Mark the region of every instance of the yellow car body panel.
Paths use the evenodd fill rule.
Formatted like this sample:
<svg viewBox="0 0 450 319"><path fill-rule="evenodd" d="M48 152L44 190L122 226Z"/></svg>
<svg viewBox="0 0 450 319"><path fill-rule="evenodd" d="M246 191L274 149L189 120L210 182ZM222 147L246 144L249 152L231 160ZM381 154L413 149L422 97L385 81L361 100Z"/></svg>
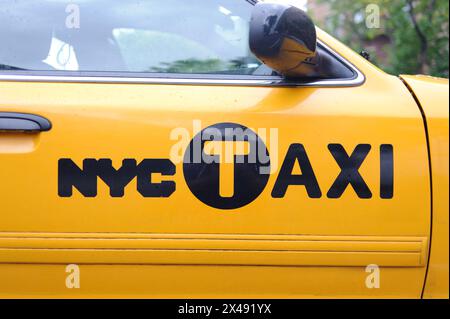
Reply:
<svg viewBox="0 0 450 319"><path fill-rule="evenodd" d="M424 76L401 76L407 84L417 99L421 107L426 118L429 141L431 163L433 198L433 205L431 253L427 278L424 294L424 298L449 298L449 99L448 80L441 79Z"/></svg>
<svg viewBox="0 0 450 319"><path fill-rule="evenodd" d="M0 81L0 111L31 113L47 117L53 124L52 130L36 135L0 133L0 193L2 197L0 227L0 297L39 297L228 298L421 298L426 277L431 224L431 200L427 137L421 112L413 96L401 80L382 72L357 54L327 34L319 31L321 40L360 70L366 77L365 83L356 87L276 87L40 82ZM128 185L122 198L112 198L106 185L99 180L97 197L87 198L75 190L70 198L58 197L58 160L69 157L82 168L84 158L109 159L119 168L123 159L167 159L176 141L170 138L173 130L180 127L192 130L193 120L201 120L201 129L217 123L232 122L252 128L278 128L278 149L269 147L274 169L262 194L250 204L234 210L220 210L204 204L193 195L185 182L182 163L176 164L176 175L154 178L175 181L177 190L168 198L144 198L137 192L135 179ZM339 199L327 198L327 192L341 170L327 148L331 143L340 143L350 155L358 144L371 144L371 150L359 171L372 191L372 198L360 199L350 185ZM309 198L304 186L290 186L283 198L272 198L271 193L288 149L294 143L304 144L322 192L321 198ZM394 147L394 196L390 199L380 198L380 146L387 144ZM80 265L80 289L68 289L66 285L66 267L70 264ZM380 271L380 286L376 288L367 286L368 265L377 265Z"/></svg>

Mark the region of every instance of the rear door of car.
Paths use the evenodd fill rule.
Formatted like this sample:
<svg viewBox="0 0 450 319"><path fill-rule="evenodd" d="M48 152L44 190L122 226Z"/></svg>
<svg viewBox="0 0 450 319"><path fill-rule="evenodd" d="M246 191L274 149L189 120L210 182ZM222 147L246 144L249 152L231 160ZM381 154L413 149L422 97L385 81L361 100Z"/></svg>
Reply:
<svg viewBox="0 0 450 319"><path fill-rule="evenodd" d="M420 297L425 276L430 228L430 189L426 138L420 111L404 85L397 78L386 75L321 31L321 47L352 72L352 78L287 82L263 66L249 52L246 38L252 5L244 0L184 1L129 1L45 2L39 7L29 1L6 1L0 11L1 41L9 44L0 48L0 165L0 295L54 296L251 297ZM80 289L67 289L66 265L78 265L81 279Z"/></svg>

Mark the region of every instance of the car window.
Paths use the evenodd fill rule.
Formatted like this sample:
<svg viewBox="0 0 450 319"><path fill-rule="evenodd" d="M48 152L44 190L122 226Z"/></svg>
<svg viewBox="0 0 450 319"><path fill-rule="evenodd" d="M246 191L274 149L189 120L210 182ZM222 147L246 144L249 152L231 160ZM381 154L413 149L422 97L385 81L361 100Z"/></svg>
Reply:
<svg viewBox="0 0 450 319"><path fill-rule="evenodd" d="M135 72L251 75L261 68L261 62L250 53L248 42L249 24L252 6L248 1L242 0L82 0L75 1L53 0L38 1L25 0L0 0L0 70L45 70L116 72Z"/></svg>

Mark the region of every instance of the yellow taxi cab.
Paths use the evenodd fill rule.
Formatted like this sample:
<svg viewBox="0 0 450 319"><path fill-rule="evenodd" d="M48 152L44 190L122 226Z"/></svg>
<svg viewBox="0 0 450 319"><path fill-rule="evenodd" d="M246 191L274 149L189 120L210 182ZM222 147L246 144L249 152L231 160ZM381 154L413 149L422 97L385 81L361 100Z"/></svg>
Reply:
<svg viewBox="0 0 450 319"><path fill-rule="evenodd" d="M305 12L293 6L248 0L125 0L51 1L1 0L0 11L0 298L123 298L449 298L449 137L448 80L419 76L390 76L314 25Z"/></svg>

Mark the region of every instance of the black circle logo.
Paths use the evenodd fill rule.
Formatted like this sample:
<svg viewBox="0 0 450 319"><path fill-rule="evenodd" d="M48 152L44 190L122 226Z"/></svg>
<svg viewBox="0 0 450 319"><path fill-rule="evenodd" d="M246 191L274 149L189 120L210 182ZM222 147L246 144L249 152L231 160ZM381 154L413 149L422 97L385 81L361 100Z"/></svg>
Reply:
<svg viewBox="0 0 450 319"><path fill-rule="evenodd" d="M209 127L203 130L195 136L189 145L185 153L183 167L184 177L189 188L196 197L205 204L215 208L228 210L235 209L245 206L254 201L262 192L267 184L270 174L270 158L266 145L255 132L242 125L231 123L221 123Z"/></svg>

